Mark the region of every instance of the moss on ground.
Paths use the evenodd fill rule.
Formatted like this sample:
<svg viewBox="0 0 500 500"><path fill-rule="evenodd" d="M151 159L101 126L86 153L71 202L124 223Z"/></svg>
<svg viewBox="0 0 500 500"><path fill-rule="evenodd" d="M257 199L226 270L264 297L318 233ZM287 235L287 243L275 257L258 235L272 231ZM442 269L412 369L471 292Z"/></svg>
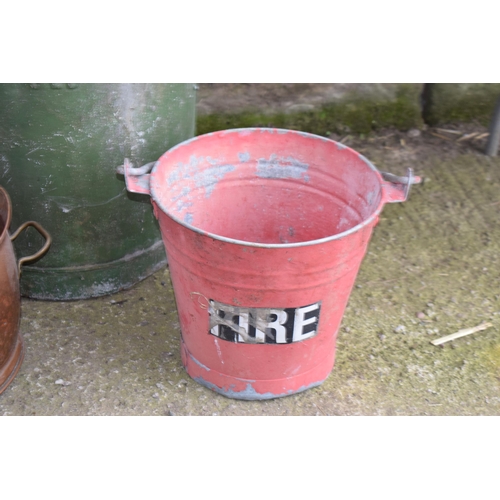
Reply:
<svg viewBox="0 0 500 500"><path fill-rule="evenodd" d="M427 87L425 94L426 103L424 109L424 118L427 123L432 126L448 123L459 122L470 122L474 121L480 124L487 126L491 120L496 101L500 96L500 84L432 84Z"/></svg>
<svg viewBox="0 0 500 500"><path fill-rule="evenodd" d="M289 113L283 113L267 114L262 111L258 112L248 111L232 114L202 115L197 117L196 132L199 135L223 129L254 127L274 127L295 130L299 130L320 135L349 132L364 133L392 126L402 130L419 127L423 124L416 88L410 84L401 84L398 88L394 99L370 98L360 96L354 93L346 94L342 101L324 105L315 110Z"/></svg>

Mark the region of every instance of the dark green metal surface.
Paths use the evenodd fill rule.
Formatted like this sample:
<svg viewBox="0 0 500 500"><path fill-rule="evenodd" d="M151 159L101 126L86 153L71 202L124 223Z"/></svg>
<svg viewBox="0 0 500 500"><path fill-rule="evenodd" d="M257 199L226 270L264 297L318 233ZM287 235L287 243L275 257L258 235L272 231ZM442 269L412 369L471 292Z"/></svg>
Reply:
<svg viewBox="0 0 500 500"><path fill-rule="evenodd" d="M10 195L13 207L12 231L27 220L36 220L51 234L53 242L49 252L36 263L24 266L21 278L21 293L32 298L55 300L81 299L112 293L131 286L166 264L164 248L149 197L127 194L123 178L116 174L116 169L127 156L136 167L157 160L167 149L193 136L195 127L195 90L193 84L45 84L0 84L0 183ZM35 230L27 230L15 243L16 256L31 254L44 243Z"/></svg>

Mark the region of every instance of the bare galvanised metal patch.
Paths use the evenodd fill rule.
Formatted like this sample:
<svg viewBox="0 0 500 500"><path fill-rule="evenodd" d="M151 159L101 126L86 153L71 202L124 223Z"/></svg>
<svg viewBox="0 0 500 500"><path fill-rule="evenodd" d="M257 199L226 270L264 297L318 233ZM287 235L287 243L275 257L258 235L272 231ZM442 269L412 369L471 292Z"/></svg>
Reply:
<svg viewBox="0 0 500 500"><path fill-rule="evenodd" d="M221 303L210 299L208 308L209 316L209 334L213 335L222 340L239 343L280 344L286 344L298 342L317 336L321 305L321 301L303 307L279 309L275 308L250 308L238 307Z"/></svg>

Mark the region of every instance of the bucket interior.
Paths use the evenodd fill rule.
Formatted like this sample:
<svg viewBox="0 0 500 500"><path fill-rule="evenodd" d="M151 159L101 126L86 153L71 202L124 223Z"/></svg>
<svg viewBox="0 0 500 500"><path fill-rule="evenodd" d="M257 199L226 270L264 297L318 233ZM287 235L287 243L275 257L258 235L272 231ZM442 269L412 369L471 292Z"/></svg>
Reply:
<svg viewBox="0 0 500 500"><path fill-rule="evenodd" d="M151 191L154 199L163 211L182 223L221 237L261 244L285 244L306 242L331 237L349 230L364 222L380 209L382 194L380 176L369 162L354 151L330 140L304 133L271 129L240 129L201 136L174 148L161 157L151 176Z"/></svg>

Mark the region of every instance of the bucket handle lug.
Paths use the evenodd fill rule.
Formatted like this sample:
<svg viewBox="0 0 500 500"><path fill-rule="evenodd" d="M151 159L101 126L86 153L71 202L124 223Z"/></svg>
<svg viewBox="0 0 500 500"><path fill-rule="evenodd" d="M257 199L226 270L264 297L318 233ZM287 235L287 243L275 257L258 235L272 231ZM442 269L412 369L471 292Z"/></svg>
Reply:
<svg viewBox="0 0 500 500"><path fill-rule="evenodd" d="M123 165L116 168L116 172L121 175L124 175L127 189L130 192L150 195L150 173L158 162L156 161L147 163L141 167L134 168L129 160L125 157Z"/></svg>
<svg viewBox="0 0 500 500"><path fill-rule="evenodd" d="M421 182L421 178L413 175L413 169L409 168L407 170L407 176L398 176L388 172L380 172L385 182L383 184L385 201L389 203L403 202L407 200L412 184L418 184Z"/></svg>
<svg viewBox="0 0 500 500"><path fill-rule="evenodd" d="M52 239L49 233L41 226L37 222L33 221L28 221L23 224L10 236L10 240L13 241L18 237L23 230L30 226L34 227L46 240L44 245L39 251L32 255L23 257L18 261L18 271L19 277L21 274L21 267L23 264L32 262L38 259L46 253L51 245Z"/></svg>

